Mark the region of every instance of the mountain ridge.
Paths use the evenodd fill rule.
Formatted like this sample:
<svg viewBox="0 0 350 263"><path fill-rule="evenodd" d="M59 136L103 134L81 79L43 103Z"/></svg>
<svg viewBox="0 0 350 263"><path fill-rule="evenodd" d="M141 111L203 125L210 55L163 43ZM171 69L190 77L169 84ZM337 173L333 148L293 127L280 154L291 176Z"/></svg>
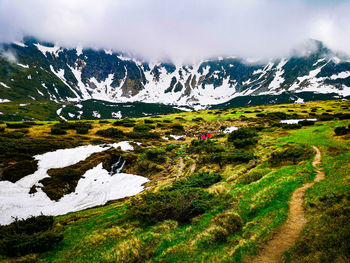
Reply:
<svg viewBox="0 0 350 263"><path fill-rule="evenodd" d="M314 51L309 51L303 56L295 56L267 61L250 61L235 57L220 57L216 59L206 60L193 65L179 64L168 62L151 63L108 50L102 50L84 49L80 47L73 49L65 48L52 44L38 41L34 38L27 38L22 42L16 42L9 44L3 44L0 69L0 96L1 102L15 101L53 101L58 103L67 102L77 103L88 100L97 100L115 103L126 103L139 102L171 105L177 107L189 107L193 109L200 109L207 108L211 105L219 105L227 103L237 98L248 96L284 96L290 94L291 102L302 102L298 95L306 92L314 95L321 94L330 94L328 98L345 98L350 95L350 59L346 57L341 57L318 41L313 42L316 47Z"/></svg>

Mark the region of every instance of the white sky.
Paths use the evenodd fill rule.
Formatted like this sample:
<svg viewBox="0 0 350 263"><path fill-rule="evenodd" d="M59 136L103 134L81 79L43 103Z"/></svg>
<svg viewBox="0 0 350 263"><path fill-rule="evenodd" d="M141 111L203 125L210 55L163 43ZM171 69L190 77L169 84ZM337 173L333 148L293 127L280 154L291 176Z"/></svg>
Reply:
<svg viewBox="0 0 350 263"><path fill-rule="evenodd" d="M274 0L135 0L0 0L0 42L6 42L20 39L27 34L43 40L50 41L69 47L75 47L79 44L85 47L102 48L135 53L147 59L170 59L174 61L191 61L214 56L232 56L265 58L287 56L291 50L310 38L321 40L332 49L350 54L350 1L344 1L339 3L317 4L311 2Z"/></svg>

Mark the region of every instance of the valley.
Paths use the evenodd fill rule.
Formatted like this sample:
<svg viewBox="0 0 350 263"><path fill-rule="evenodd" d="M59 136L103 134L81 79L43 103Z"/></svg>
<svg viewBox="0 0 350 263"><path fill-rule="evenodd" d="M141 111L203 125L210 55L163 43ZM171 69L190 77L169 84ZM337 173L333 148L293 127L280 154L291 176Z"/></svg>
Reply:
<svg viewBox="0 0 350 263"><path fill-rule="evenodd" d="M102 116L100 120L67 121L48 115L42 120L4 120L0 125L0 227L0 259L4 262L256 262L267 262L259 260L271 242L283 232L293 212L294 194L304 188L297 204L304 218L302 224L274 262L346 262L350 259L348 241L349 237L350 143L350 103L346 100L325 100L291 104L226 106L221 108L187 112L170 110L149 116L131 116L117 120ZM56 110L62 106L49 102L42 102ZM209 139L198 139L207 132L211 135ZM319 180L320 168L326 177ZM37 246L46 242L47 246Z"/></svg>

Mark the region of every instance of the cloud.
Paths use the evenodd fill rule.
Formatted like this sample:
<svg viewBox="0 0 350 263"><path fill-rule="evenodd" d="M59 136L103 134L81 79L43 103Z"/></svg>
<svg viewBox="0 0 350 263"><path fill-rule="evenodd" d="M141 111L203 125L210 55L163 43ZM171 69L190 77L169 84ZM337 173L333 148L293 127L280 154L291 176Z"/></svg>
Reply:
<svg viewBox="0 0 350 263"><path fill-rule="evenodd" d="M313 38L323 41L333 49L350 53L350 3L336 3L319 5L299 1L269 0L159 0L55 0L0 0L0 41L6 42L20 39L26 35L32 35L42 40L51 41L69 47L76 47L79 43L85 47L103 48L134 53L150 60L167 59L174 61L191 61L216 56L232 56L265 58L287 56L291 49L308 39Z"/></svg>
<svg viewBox="0 0 350 263"><path fill-rule="evenodd" d="M17 63L17 59L15 54L10 50L7 50L3 49L1 45L0 46L0 57L12 63Z"/></svg>

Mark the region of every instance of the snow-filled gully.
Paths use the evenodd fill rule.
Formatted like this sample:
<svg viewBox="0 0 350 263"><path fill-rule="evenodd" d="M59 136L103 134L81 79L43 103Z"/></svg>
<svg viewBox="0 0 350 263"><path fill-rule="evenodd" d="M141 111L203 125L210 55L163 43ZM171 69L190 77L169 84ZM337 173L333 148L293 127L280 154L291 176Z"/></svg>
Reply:
<svg viewBox="0 0 350 263"><path fill-rule="evenodd" d="M59 150L35 156L38 161L38 170L34 173L23 178L15 183L4 181L0 181L0 224L8 224L14 221L15 217L22 218L27 218L33 215L36 216L41 214L48 215L60 215L104 204L108 201L134 195L144 190L143 184L150 180L141 176L123 173L121 172L124 163L121 159L112 168L112 172L110 173L102 167L102 163L87 171L79 181L77 186L74 192L64 196L57 202L50 199L40 187L37 187L37 192L33 194L29 194L30 189L33 185L40 186L39 180L48 177L47 170L54 168L61 168L69 166L84 160L92 154L98 152L104 151L111 147L121 147L123 151L134 150L128 141L103 146L99 145L91 145Z"/></svg>

